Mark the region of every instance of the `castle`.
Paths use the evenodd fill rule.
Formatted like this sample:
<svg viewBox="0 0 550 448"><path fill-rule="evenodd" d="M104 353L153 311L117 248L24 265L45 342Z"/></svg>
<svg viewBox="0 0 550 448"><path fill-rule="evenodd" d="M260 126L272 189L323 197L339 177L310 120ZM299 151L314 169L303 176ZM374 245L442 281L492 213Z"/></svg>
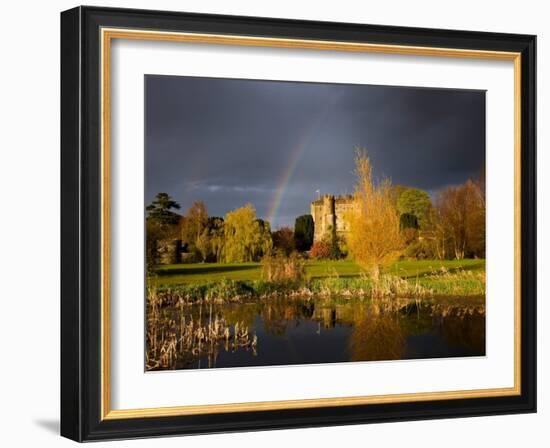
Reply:
<svg viewBox="0 0 550 448"><path fill-rule="evenodd" d="M311 213L314 223L314 241L318 241L322 239L335 228L337 236L345 237L349 231L349 224L346 220L345 216L350 210L354 208L354 199L352 195L336 196L327 194L322 196L317 200L311 203Z"/></svg>

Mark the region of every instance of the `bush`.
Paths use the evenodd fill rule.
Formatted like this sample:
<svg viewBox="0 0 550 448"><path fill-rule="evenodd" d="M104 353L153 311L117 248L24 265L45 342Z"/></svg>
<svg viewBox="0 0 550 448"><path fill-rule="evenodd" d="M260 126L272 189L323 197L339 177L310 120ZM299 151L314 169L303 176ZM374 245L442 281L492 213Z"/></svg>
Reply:
<svg viewBox="0 0 550 448"><path fill-rule="evenodd" d="M194 251L192 252L185 252L180 254L180 263L185 264L190 264L197 263L202 261L200 254Z"/></svg>
<svg viewBox="0 0 550 448"><path fill-rule="evenodd" d="M425 239L420 239L422 240L417 240L408 245L404 252L404 256L407 258L417 259L417 260L437 258L434 250L433 243Z"/></svg>
<svg viewBox="0 0 550 448"><path fill-rule="evenodd" d="M331 243L327 241L316 241L312 246L310 252L310 257L318 259L328 259L332 258L333 252L333 248Z"/></svg>
<svg viewBox="0 0 550 448"><path fill-rule="evenodd" d="M411 228L405 228L401 230L401 234L405 244L408 245L417 241L418 241L419 233L417 229Z"/></svg>
<svg viewBox="0 0 550 448"><path fill-rule="evenodd" d="M305 265L304 260L294 253L287 257L283 254L270 254L263 257L261 262L262 268L262 279L268 282L300 282L305 279Z"/></svg>

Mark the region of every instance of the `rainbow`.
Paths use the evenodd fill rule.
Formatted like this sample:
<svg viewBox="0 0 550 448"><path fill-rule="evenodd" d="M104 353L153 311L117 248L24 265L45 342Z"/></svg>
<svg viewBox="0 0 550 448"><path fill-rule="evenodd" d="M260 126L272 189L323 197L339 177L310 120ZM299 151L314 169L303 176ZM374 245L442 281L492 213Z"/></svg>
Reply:
<svg viewBox="0 0 550 448"><path fill-rule="evenodd" d="M301 138L299 143L295 147L290 157L289 162L280 177L275 190L268 210L267 217L268 222L273 223L273 219L276 217L281 203L284 196L290 180L301 158L311 139L311 134L307 133Z"/></svg>
<svg viewBox="0 0 550 448"><path fill-rule="evenodd" d="M325 104L325 105L311 122L295 146L292 152L288 162L279 179L269 206L267 216L267 221L272 224L278 213L282 200L284 197L290 181L295 170L305 151L308 147L313 136L323 122L331 108L342 95L343 89L333 95Z"/></svg>

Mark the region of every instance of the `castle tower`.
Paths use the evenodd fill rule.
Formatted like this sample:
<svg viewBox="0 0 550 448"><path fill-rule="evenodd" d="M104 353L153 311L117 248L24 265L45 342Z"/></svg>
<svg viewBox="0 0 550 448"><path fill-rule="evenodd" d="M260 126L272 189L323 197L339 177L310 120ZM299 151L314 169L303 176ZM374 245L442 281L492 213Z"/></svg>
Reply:
<svg viewBox="0 0 550 448"><path fill-rule="evenodd" d="M323 195L322 197L311 204L311 213L314 223L314 241L320 241L327 233L336 228L335 197L332 195Z"/></svg>
<svg viewBox="0 0 550 448"><path fill-rule="evenodd" d="M337 196L327 194L315 201L311 202L311 213L314 223L314 241L318 241L326 237L328 233L334 230L338 236L345 237L349 231L349 224L346 218L348 214L355 206L353 195Z"/></svg>

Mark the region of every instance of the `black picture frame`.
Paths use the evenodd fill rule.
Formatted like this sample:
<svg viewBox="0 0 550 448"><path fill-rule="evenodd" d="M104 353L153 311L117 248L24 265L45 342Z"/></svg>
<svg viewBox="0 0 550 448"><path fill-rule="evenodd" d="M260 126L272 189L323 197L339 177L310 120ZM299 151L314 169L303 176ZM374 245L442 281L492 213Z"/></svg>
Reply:
<svg viewBox="0 0 550 448"><path fill-rule="evenodd" d="M536 412L536 76L536 36L526 35L397 27L387 26L320 22L92 7L77 7L61 14L61 435L79 441L289 428ZM295 409L119 419L102 419L101 404L101 201L100 102L101 96L100 31L102 27L299 39L386 44L421 47L453 48L521 53L521 300L520 311L521 333L521 394L513 396L456 399Z"/></svg>

